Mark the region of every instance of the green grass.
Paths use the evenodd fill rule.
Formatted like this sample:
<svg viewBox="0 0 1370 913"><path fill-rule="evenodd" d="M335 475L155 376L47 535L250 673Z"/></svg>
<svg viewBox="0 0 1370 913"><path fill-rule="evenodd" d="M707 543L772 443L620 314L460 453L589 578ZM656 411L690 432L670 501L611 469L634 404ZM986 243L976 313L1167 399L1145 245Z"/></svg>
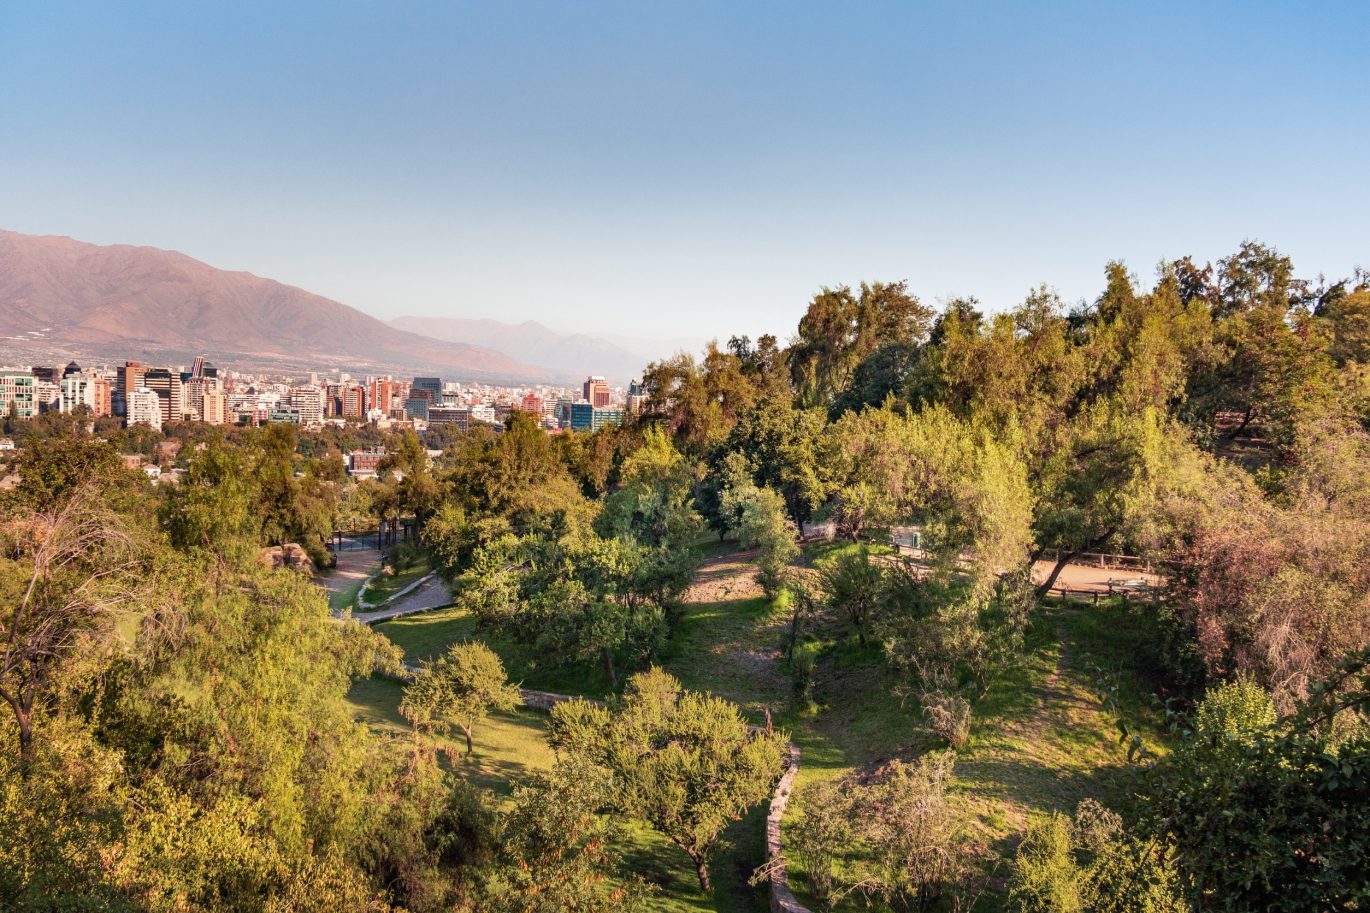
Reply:
<svg viewBox="0 0 1370 913"><path fill-rule="evenodd" d="M403 649L408 663L431 659L445 652L452 644L467 640L482 640L501 657L510 680L528 688L598 698L611 692L607 671L599 667L570 666L548 661L525 646L494 633L478 631L475 618L464 609L449 606L377 624L375 628Z"/></svg>
<svg viewBox="0 0 1370 913"><path fill-rule="evenodd" d="M514 782L534 771L550 769L555 755L545 739L546 713L530 708L521 708L515 712L496 712L476 727L473 736L475 751L471 758L456 761L455 768L476 785L492 790L498 796L508 796ZM403 685L395 680L378 676L355 682L348 696L357 717L378 731L406 736L410 730L407 722L399 715L398 707L403 694ZM446 743L464 752L464 742L457 738Z"/></svg>
<svg viewBox="0 0 1370 913"><path fill-rule="evenodd" d="M330 609L337 612L350 608L355 608L358 596L366 580L359 580L342 591L330 593L328 599Z"/></svg>
<svg viewBox="0 0 1370 913"><path fill-rule="evenodd" d="M370 606L378 606L432 571L428 557L422 557L412 565L396 575L381 574L374 576L366 583L361 595Z"/></svg>

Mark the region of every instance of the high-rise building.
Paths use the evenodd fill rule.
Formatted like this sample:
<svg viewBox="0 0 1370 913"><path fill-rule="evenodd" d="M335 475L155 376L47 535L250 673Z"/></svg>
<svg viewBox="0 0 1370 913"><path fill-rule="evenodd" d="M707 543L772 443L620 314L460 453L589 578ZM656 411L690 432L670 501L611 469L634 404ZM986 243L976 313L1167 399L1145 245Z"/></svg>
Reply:
<svg viewBox="0 0 1370 913"><path fill-rule="evenodd" d="M148 368L143 375L143 387L154 391L159 399L163 424L171 422L182 421L184 417L183 398L183 388L179 372L174 372L167 368Z"/></svg>
<svg viewBox="0 0 1370 913"><path fill-rule="evenodd" d="M64 413L71 413L83 406L90 410L92 414L96 414L96 394L95 389L96 377L82 373L78 367L76 373L65 373L59 385L60 411Z"/></svg>
<svg viewBox="0 0 1370 913"><path fill-rule="evenodd" d="M626 411L634 414L640 411L646 400L646 388L641 382L635 379L629 385L626 401Z"/></svg>
<svg viewBox="0 0 1370 913"><path fill-rule="evenodd" d="M293 388L290 395L290 406L299 412L301 425L321 425L324 417L326 393L322 388L314 385L307 385Z"/></svg>
<svg viewBox="0 0 1370 913"><path fill-rule="evenodd" d="M536 393L530 392L522 398L520 407L522 411L540 416L543 408L543 400Z"/></svg>
<svg viewBox="0 0 1370 913"><path fill-rule="evenodd" d="M429 391L422 391L413 389L409 398L405 400L404 406L405 416L409 418L416 418L427 420L429 415L429 409L433 402L430 398Z"/></svg>
<svg viewBox="0 0 1370 913"><path fill-rule="evenodd" d="M204 399L209 394L219 392L217 380L201 376L195 378L192 371L192 376L182 384L182 408L184 413L198 420L207 421Z"/></svg>
<svg viewBox="0 0 1370 913"><path fill-rule="evenodd" d="M99 376L93 381L95 403L94 412L96 417L107 417L113 415L112 404L112 386L107 376Z"/></svg>
<svg viewBox="0 0 1370 913"><path fill-rule="evenodd" d="M388 415L393 405L395 386L394 382L389 376L382 378L373 378L368 385L366 407L368 411L377 410Z"/></svg>
<svg viewBox="0 0 1370 913"><path fill-rule="evenodd" d="M12 412L22 419L29 419L38 412L36 397L36 379L29 370L7 370L0 372L0 417L8 417Z"/></svg>
<svg viewBox="0 0 1370 913"><path fill-rule="evenodd" d="M441 377L415 377L409 395L409 399L425 398L431 403L443 405L443 383Z"/></svg>
<svg viewBox="0 0 1370 913"><path fill-rule="evenodd" d="M595 406L588 402L577 402L570 405L570 415L569 428L573 431L593 431Z"/></svg>
<svg viewBox="0 0 1370 913"><path fill-rule="evenodd" d="M143 385L143 367L139 362L127 361L124 366L118 369L113 400L116 415L126 415L127 407L127 398L134 390Z"/></svg>
<svg viewBox="0 0 1370 913"><path fill-rule="evenodd" d="M622 410L609 408L594 408L592 417L591 430L598 430L605 427L617 427L622 424L624 414Z"/></svg>
<svg viewBox="0 0 1370 913"><path fill-rule="evenodd" d="M200 409L201 420L212 425L220 425L225 424L227 411L226 407L227 399L224 393L214 390L206 390L203 394Z"/></svg>
<svg viewBox="0 0 1370 913"><path fill-rule="evenodd" d="M155 429L162 429L163 399L155 390L147 387L139 387L128 394L127 405L127 424L131 426L137 424L145 424Z"/></svg>
<svg viewBox="0 0 1370 913"><path fill-rule="evenodd" d="M359 419L365 417L365 389L357 384L348 384L342 390L342 417L347 418L355 418Z"/></svg>
<svg viewBox="0 0 1370 913"><path fill-rule="evenodd" d="M61 405L61 396L59 383L54 381L46 380L41 377L36 377L34 388L35 401L39 412L43 413L60 411Z"/></svg>
<svg viewBox="0 0 1370 913"><path fill-rule="evenodd" d="M583 398L595 408L607 407L610 402L610 389L603 376L589 376L583 386Z"/></svg>

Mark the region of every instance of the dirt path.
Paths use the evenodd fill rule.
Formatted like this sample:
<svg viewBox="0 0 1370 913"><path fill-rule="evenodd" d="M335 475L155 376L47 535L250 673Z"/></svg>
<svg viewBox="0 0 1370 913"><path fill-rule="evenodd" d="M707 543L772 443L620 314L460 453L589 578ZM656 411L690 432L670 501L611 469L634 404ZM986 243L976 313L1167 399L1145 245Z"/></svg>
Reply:
<svg viewBox="0 0 1370 913"><path fill-rule="evenodd" d="M696 573L694 581L687 590L683 598L684 603L697 604L749 599L764 595L762 588L755 581L757 567L754 561L757 551L751 550L718 555L705 560Z"/></svg>
<svg viewBox="0 0 1370 913"><path fill-rule="evenodd" d="M314 577L314 582L327 590L331 598L361 585L380 565L380 551L370 548L344 549L337 553L337 564L332 570Z"/></svg>

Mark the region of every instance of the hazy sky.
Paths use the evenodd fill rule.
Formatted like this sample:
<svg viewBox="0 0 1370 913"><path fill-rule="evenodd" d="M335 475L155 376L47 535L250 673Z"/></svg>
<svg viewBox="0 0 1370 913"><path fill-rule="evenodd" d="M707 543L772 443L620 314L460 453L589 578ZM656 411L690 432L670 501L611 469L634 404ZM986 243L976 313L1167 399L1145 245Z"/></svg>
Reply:
<svg viewBox="0 0 1370 913"><path fill-rule="evenodd" d="M1162 257L1219 258L1250 236L1278 245L1306 273L1344 274L1370 258L1370 3L778 3L386 2L62 3L55 0L0 0L0 228L177 249L215 265L278 278L386 317L407 313L542 320L555 328L675 337L790 331L818 286L905 278L925 301L972 293L990 308L1008 307L1042 281L1071 301L1097 295L1105 261L1120 257L1146 279Z"/></svg>

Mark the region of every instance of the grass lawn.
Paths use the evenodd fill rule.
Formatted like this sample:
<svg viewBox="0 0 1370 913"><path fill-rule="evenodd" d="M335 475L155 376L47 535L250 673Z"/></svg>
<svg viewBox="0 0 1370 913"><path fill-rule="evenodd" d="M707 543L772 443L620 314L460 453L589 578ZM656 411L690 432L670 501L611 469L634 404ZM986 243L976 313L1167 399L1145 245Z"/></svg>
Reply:
<svg viewBox="0 0 1370 913"><path fill-rule="evenodd" d="M532 689L600 698L612 691L607 673L602 667L571 666L549 661L522 645L493 633L477 631L476 619L468 612L453 605L376 624L375 628L403 649L408 663L437 657L455 643L465 640L481 640L501 657L510 680Z"/></svg>
<svg viewBox="0 0 1370 913"><path fill-rule="evenodd" d="M373 606L377 606L426 575L432 570L429 560L423 556L406 570L394 575L381 574L372 578L367 584L361 594L367 603Z"/></svg>
<svg viewBox="0 0 1370 913"><path fill-rule="evenodd" d="M972 843L1000 863L977 910L1003 910L1006 866L1029 820L1052 811L1072 812L1080 800L1090 796L1116 808L1125 803L1131 775L1112 717L1102 709L1092 689L1094 664L1116 672L1123 714L1134 728L1155 733L1157 721L1149 708L1147 680L1157 671L1140 645L1156 642L1143 614L1107 599L1098 608L1047 602L1029 632L1023 662L993 685L976 709L969 742L958 754L954 799L964 807ZM781 653L787 634L789 606L759 596L691 605L677 637L662 662L686 687L709 691L738 703L749 717L758 721L769 705L776 725L787 729L803 754L797 786L880 766L894 758L907 759L942 745L926 733L916 701L901 702L892 692L896 683L885 669L878 645L862 648L839 619L820 620L811 633L822 645L810 702L796 701ZM806 549L807 564L819 564L855 547L844 543L823 543ZM791 859L791 885L802 901L813 907L799 863ZM865 902L853 897L841 909L867 909Z"/></svg>

